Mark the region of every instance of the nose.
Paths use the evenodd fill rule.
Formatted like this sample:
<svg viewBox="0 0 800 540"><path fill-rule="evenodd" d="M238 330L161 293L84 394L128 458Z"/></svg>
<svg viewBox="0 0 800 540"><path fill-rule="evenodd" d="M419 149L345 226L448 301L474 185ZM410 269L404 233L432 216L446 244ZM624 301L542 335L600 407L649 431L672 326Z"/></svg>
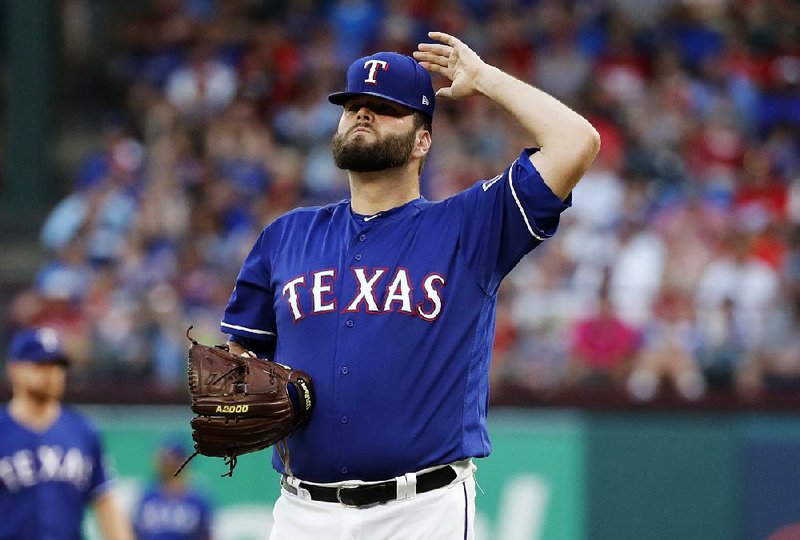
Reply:
<svg viewBox="0 0 800 540"><path fill-rule="evenodd" d="M373 117L373 111L366 106L361 106L357 112L356 119L359 121L365 120L366 121L370 121Z"/></svg>

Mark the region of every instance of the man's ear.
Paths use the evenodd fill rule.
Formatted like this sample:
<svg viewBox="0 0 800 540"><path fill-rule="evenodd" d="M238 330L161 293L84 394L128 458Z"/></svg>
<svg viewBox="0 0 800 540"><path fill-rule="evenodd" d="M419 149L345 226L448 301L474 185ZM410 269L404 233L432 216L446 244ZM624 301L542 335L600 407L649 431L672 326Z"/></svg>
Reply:
<svg viewBox="0 0 800 540"><path fill-rule="evenodd" d="M430 132L424 129L423 129L418 132L418 134L414 151L417 157L421 157L426 156L428 152L432 143L432 138Z"/></svg>

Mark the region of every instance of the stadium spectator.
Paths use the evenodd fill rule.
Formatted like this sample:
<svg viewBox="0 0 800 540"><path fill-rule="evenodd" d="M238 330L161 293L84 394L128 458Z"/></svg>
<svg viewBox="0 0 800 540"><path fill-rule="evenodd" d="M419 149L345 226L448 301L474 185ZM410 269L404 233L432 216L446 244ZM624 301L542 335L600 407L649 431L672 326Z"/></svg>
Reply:
<svg viewBox="0 0 800 540"><path fill-rule="evenodd" d="M593 316L577 320L572 327L572 338L570 362L570 368L567 381L579 386L594 387L623 386L639 345L639 337L636 331L616 316L607 287L603 286L598 296L596 312Z"/></svg>
<svg viewBox="0 0 800 540"><path fill-rule="evenodd" d="M682 398L693 401L701 398L705 393L707 385L698 367L695 354L698 346L698 338L696 328L693 323L693 312L691 299L677 290L666 290L661 293L654 306L652 318L645 327L643 347L634 364L626 383L627 390L633 399L641 401L651 401L659 393L663 382L668 382Z"/></svg>
<svg viewBox="0 0 800 540"><path fill-rule="evenodd" d="M746 232L738 231L731 231L722 240L719 255L707 265L695 291L698 319L702 320L712 317L721 310L725 311L727 302L731 302L732 315L736 321L736 327L741 334L740 338L744 347L751 351L759 348L764 342L764 326L768 315L776 306L779 282L777 273L767 264L755 257L751 252L752 236Z"/></svg>

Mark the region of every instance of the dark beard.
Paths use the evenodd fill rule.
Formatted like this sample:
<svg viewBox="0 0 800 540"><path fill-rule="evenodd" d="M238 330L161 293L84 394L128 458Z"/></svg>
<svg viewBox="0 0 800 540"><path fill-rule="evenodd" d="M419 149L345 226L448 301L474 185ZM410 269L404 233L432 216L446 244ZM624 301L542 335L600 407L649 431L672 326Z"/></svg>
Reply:
<svg viewBox="0 0 800 540"><path fill-rule="evenodd" d="M332 141L332 152L335 163L338 168L357 172L373 172L402 166L408 163L414 148L416 137L416 129L412 128L407 134L399 135L388 135L379 139L373 143L366 143L360 135L347 141L347 134L335 134Z"/></svg>

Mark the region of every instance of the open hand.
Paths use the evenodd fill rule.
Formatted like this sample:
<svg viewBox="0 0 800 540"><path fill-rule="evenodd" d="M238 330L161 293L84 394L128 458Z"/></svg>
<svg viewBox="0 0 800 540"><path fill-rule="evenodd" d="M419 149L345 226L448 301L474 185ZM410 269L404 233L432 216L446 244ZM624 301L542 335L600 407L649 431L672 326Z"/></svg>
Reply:
<svg viewBox="0 0 800 540"><path fill-rule="evenodd" d="M474 51L456 37L440 32L428 32L429 37L442 43L420 43L413 55L423 68L432 73L438 73L450 79L453 83L448 87L442 88L436 92L437 97L445 97L456 99L467 97L479 93L478 86L478 79L483 70L487 65Z"/></svg>

